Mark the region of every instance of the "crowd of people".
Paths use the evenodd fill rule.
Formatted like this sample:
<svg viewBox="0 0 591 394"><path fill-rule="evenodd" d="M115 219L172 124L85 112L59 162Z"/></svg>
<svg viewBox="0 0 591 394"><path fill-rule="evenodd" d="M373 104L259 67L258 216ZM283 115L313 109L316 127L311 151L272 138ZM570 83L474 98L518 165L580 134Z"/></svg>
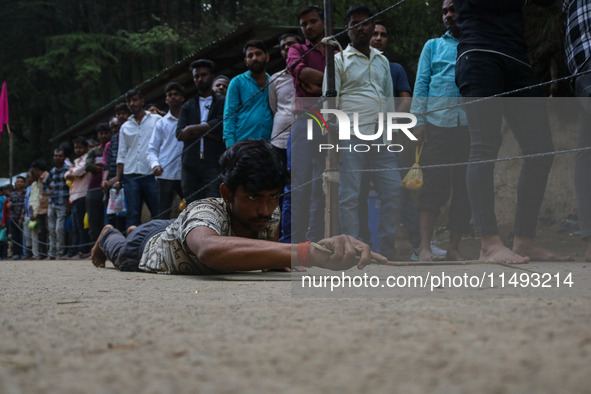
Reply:
<svg viewBox="0 0 591 394"><path fill-rule="evenodd" d="M111 122L95 126L95 140L77 137L72 150L67 143L55 149L51 168L42 159L33 162L26 178L18 177L13 190L4 187L2 221L11 234L13 258L88 258L93 244L93 264L103 266L107 257L121 268L173 273L207 273L211 267L209 251L216 248L216 271L274 267L249 264L248 252L243 263L226 265L218 259L220 253L234 258L228 241L205 246L203 238L212 240L210 230L218 235L257 238L276 240L286 244L298 244L296 256L308 263L310 241L323 242L340 250L354 244L364 251L364 265L370 256L356 239L369 243L367 205L368 191L373 188L381 205L375 259L399 259L393 238L403 222L414 251L411 260L431 261L440 259L463 260L459 242L472 226L482 242L480 259L522 264L531 260L566 261L569 257L556 254L534 243L535 229L552 161L551 156L526 159L519 179L513 249L506 248L498 233L494 208L493 163L424 169L424 186L415 205L407 190L401 189L401 155L383 149L361 154L350 149L341 150L338 211L341 233L351 236L346 241L324 240L324 193L321 182L314 182L325 170L325 155L318 146L326 142L326 130L310 120L302 99L332 95L326 71L323 10L315 5L302 8L297 16L303 38L291 32L281 36L278 43L286 68L272 76L266 72L270 54L262 41L249 41L242 50L247 71L232 78L214 74L215 64L209 59L199 59L189 65L198 94L187 100L182 85L172 81L164 88L168 113L145 101L140 90L128 90L125 103L117 104ZM373 120L351 127L350 144L361 143L376 132L379 112L410 112L418 116L413 132L423 146L421 165L472 162L496 158L501 142L501 119L505 116L525 154L551 152L553 147L547 115L537 106L518 109L479 103L462 108L454 104L536 84L523 35L523 1L442 0L442 19L446 33L426 43L419 59L413 93L403 66L386 58L388 27L372 18L374 12L364 5L350 6L345 19L350 44L334 58L337 109ZM567 24L566 52L569 69L575 74L591 69L591 7L583 0L563 1ZM271 168L289 172L289 181L251 186L248 169L232 172L247 148L258 151ZM582 234L589 244L584 257L591 259L591 229L588 164L591 152L583 151L577 158L577 193ZM449 220L450 242L446 252L434 247L431 241L437 216L451 197ZM246 203L239 200L242 192L247 200L272 200L251 218L243 218ZM106 213L106 204L123 189L127 212ZM591 77L587 74L576 78L576 95L589 96ZM589 146L589 115L582 111L580 146ZM170 221L175 193L188 205L176 221ZM140 227L144 202L154 220ZM241 142L261 139L273 145L271 157L264 146ZM244 162L272 180L269 170L252 165L252 157ZM540 97L540 91L531 88L518 94L524 97ZM0 241L0 257L6 257L6 241ZM133 245L134 260L124 253L128 244ZM290 254L290 248L282 251L280 268ZM258 221L257 231L249 231L251 220ZM550 5L553 0L533 0L540 5ZM271 257L279 249L266 250Z"/></svg>

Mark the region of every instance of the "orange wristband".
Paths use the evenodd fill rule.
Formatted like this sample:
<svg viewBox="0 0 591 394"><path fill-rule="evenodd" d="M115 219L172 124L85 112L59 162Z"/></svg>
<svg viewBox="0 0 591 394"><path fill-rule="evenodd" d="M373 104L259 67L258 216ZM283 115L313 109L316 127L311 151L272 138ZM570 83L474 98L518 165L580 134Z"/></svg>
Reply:
<svg viewBox="0 0 591 394"><path fill-rule="evenodd" d="M306 267L310 267L309 254L309 252L311 241L307 241L309 242L303 242L298 244L297 251L297 255L298 263L303 266Z"/></svg>

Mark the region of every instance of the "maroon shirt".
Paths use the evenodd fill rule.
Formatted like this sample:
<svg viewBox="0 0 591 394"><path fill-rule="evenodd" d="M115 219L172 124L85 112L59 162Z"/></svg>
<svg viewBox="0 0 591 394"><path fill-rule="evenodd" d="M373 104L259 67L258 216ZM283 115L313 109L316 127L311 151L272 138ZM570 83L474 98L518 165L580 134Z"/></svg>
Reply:
<svg viewBox="0 0 591 394"><path fill-rule="evenodd" d="M324 73L326 64L326 59L325 54L316 49L312 51L302 59L300 61L300 57L314 46L308 39L304 44L295 43L289 49L286 62L293 78L296 91L296 97L310 97L300 85L298 79L300 71L305 67L309 67L315 69Z"/></svg>

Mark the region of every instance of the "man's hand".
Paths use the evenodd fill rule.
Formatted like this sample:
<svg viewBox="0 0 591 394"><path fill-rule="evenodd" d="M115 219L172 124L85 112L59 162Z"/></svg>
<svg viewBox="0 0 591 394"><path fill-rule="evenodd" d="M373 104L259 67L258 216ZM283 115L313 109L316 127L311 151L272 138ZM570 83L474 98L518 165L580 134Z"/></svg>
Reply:
<svg viewBox="0 0 591 394"><path fill-rule="evenodd" d="M154 176L158 176L162 175L163 171L163 169L160 165L156 166L152 169Z"/></svg>
<svg viewBox="0 0 591 394"><path fill-rule="evenodd" d="M371 263L372 258L380 263L384 263L388 260L378 253L372 252L370 246L350 236L344 235L340 235L318 241L317 243L334 252L331 254L317 249L311 246L309 252L310 264L316 266L333 270L345 270L355 265L360 269ZM356 259L359 255L359 260Z"/></svg>
<svg viewBox="0 0 591 394"><path fill-rule="evenodd" d="M428 134L426 125L419 125L415 127L414 127L412 131L412 134L418 139L418 143L427 143L428 141Z"/></svg>

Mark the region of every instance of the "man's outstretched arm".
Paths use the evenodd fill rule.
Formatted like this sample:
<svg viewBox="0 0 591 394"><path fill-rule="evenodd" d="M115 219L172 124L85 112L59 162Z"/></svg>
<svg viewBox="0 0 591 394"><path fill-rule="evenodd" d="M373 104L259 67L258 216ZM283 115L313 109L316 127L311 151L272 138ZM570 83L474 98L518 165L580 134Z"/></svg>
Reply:
<svg viewBox="0 0 591 394"><path fill-rule="evenodd" d="M291 267L292 257L297 262L297 244L286 244L277 242L238 237L221 236L212 229L205 227L197 227L190 231L186 239L187 245L202 263L213 269L236 271L247 271L278 268ZM368 245L349 236L341 235L319 241L319 243L335 253L329 254L311 247L309 249L309 265L335 270L344 270L356 265L361 269L373 259L379 262L385 262L386 258L376 253L373 253ZM360 255L359 260L355 257Z"/></svg>

